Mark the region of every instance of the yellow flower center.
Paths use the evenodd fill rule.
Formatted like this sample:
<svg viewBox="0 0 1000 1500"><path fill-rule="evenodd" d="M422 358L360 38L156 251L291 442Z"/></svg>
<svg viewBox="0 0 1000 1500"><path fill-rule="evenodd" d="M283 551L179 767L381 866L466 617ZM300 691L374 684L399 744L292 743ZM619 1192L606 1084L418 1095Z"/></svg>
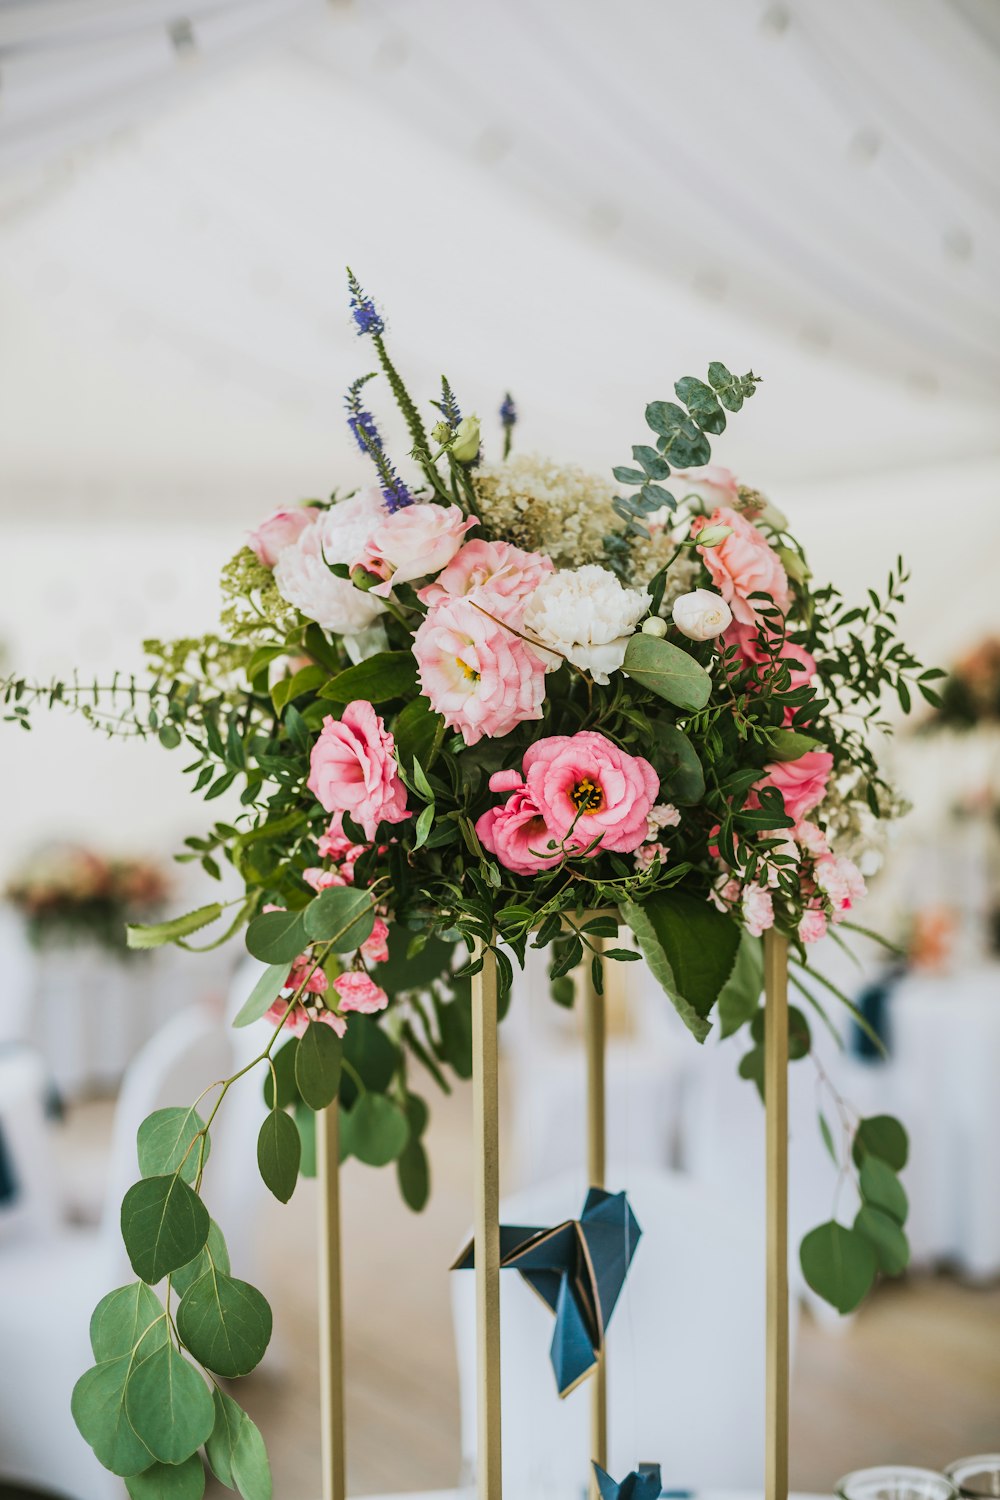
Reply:
<svg viewBox="0 0 1000 1500"><path fill-rule="evenodd" d="M602 807L604 799L602 788L588 777L584 777L574 787L570 794L570 798L579 813L594 813Z"/></svg>
<svg viewBox="0 0 1000 1500"><path fill-rule="evenodd" d="M456 657L456 663L462 672L466 680L477 682L480 680L480 673L475 670L460 658Z"/></svg>

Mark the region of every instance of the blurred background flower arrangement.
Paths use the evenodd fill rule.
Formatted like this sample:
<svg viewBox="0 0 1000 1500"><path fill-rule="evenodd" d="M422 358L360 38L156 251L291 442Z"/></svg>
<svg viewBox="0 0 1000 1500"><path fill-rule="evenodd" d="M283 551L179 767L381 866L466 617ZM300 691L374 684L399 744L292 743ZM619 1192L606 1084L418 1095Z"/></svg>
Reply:
<svg viewBox="0 0 1000 1500"><path fill-rule="evenodd" d="M171 891L167 876L157 862L139 857L111 856L73 843L43 846L16 869L4 888L3 896L21 917L31 945L38 950L86 943L123 957L131 953L126 941L127 923L154 920Z"/></svg>

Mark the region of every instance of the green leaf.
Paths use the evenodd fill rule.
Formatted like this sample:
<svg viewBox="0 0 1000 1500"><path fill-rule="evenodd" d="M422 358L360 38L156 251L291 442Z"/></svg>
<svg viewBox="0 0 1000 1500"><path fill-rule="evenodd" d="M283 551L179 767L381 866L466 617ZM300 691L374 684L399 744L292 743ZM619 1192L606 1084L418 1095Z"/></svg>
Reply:
<svg viewBox="0 0 1000 1500"><path fill-rule="evenodd" d="M222 915L224 907L219 903L211 903L181 916L160 923L143 925L139 924L126 925L127 946L131 949L142 950L155 948L174 942L195 932L215 921Z"/></svg>
<svg viewBox="0 0 1000 1500"><path fill-rule="evenodd" d="M213 1393L215 1424L206 1445L206 1454L215 1477L227 1487L238 1489L244 1500L272 1500L272 1482L265 1447L258 1429L249 1417L230 1396L216 1388Z"/></svg>
<svg viewBox="0 0 1000 1500"><path fill-rule="evenodd" d="M682 1019L698 1040L703 1042L711 1028L707 1018L733 970L740 942L740 929L730 917L718 911L707 901L675 889L648 896L642 904L624 902L621 914L631 927L650 968L674 1004Z"/></svg>
<svg viewBox="0 0 1000 1500"><path fill-rule="evenodd" d="M333 952L345 952L359 947L370 935L374 927L375 906L369 891L351 886L330 886L320 892L305 910L304 917L305 929L310 939L330 944Z"/></svg>
<svg viewBox="0 0 1000 1500"><path fill-rule="evenodd" d="M125 1484L131 1500L201 1500L205 1489L205 1473L201 1458L195 1454L177 1466L155 1463L138 1475L126 1477Z"/></svg>
<svg viewBox="0 0 1000 1500"><path fill-rule="evenodd" d="M435 807L433 804L425 807L419 815L415 828L415 835L414 848L419 849L424 845L431 831L435 816Z"/></svg>
<svg viewBox="0 0 1000 1500"><path fill-rule="evenodd" d="M721 1038L728 1037L753 1018L757 1011L763 986L763 947L761 939L753 937L743 928L740 932L739 945L733 969L719 995L718 1010Z"/></svg>
<svg viewBox="0 0 1000 1500"><path fill-rule="evenodd" d="M632 450L633 458L641 467L646 477L655 480L662 480L668 478L670 474L670 465L657 453L655 449L647 445L633 445Z"/></svg>
<svg viewBox="0 0 1000 1500"><path fill-rule="evenodd" d="M769 741L767 752L769 759L780 762L787 762L797 760L820 743L816 738L795 731L784 729L769 730Z"/></svg>
<svg viewBox="0 0 1000 1500"><path fill-rule="evenodd" d="M699 757L687 735L676 726L657 723L655 729L655 763L658 771L662 769L661 781L663 790L672 801L682 806L694 805L702 800L705 790L704 774Z"/></svg>
<svg viewBox="0 0 1000 1500"><path fill-rule="evenodd" d="M169 1337L164 1308L155 1293L141 1280L109 1292L99 1303L92 1314L90 1325L90 1339L95 1359L99 1364L131 1353L142 1337L147 1334L146 1352L151 1352L153 1340L161 1334L163 1342Z"/></svg>
<svg viewBox="0 0 1000 1500"><path fill-rule="evenodd" d="M707 671L684 650L663 639L639 632L631 637L625 652L623 669L636 683L681 708L697 712L707 704L713 682Z"/></svg>
<svg viewBox="0 0 1000 1500"><path fill-rule="evenodd" d="M908 1266L910 1253L907 1237L897 1221L884 1211L868 1204L863 1204L855 1219L854 1228L868 1239L874 1249L880 1270L887 1276L899 1276Z"/></svg>
<svg viewBox="0 0 1000 1500"><path fill-rule="evenodd" d="M861 1165L859 1176L859 1186L863 1200L869 1205L882 1209L900 1224L905 1222L908 1210L908 1202L906 1194L896 1175L886 1162L875 1156L866 1156Z"/></svg>
<svg viewBox="0 0 1000 1500"><path fill-rule="evenodd" d="M877 1272L876 1254L868 1239L856 1230L847 1228L834 1221L830 1221L809 1232L800 1246L800 1261L806 1282L817 1294L843 1314L853 1311L861 1302L873 1285Z"/></svg>
<svg viewBox="0 0 1000 1500"><path fill-rule="evenodd" d="M428 700L418 696L407 703L396 717L392 727L395 740L396 757L401 764L408 767L417 759L428 768L433 762L435 747L443 728L443 720L440 714L433 711Z"/></svg>
<svg viewBox="0 0 1000 1500"><path fill-rule="evenodd" d="M79 1430L104 1467L121 1476L136 1474L149 1467L154 1457L132 1426L126 1413L125 1404L126 1387L136 1367L131 1352L95 1365L76 1382L71 1399L72 1414Z"/></svg>
<svg viewBox="0 0 1000 1500"><path fill-rule="evenodd" d="M676 468L684 469L701 466L709 462L711 455L711 448L700 427L682 408L671 402L655 401L646 406L646 424L659 435L657 446L666 459Z"/></svg>
<svg viewBox="0 0 1000 1500"><path fill-rule="evenodd" d="M210 1138L205 1134L203 1149L194 1144L200 1132L205 1130L204 1122L193 1107L169 1107L154 1112L143 1121L137 1133L137 1151L139 1168L143 1177L169 1175L179 1171L185 1182L194 1182L202 1162L207 1161L210 1151Z"/></svg>
<svg viewBox="0 0 1000 1500"><path fill-rule="evenodd" d="M336 1098L339 1087L342 1057L342 1044L332 1027L322 1022L310 1022L300 1040L295 1055L295 1078L301 1098L314 1110L324 1109Z"/></svg>
<svg viewBox="0 0 1000 1500"><path fill-rule="evenodd" d="M182 1296L195 1281L214 1267L227 1274L230 1270L229 1254L223 1235L217 1223L211 1219L207 1241L199 1255L171 1275L171 1287L178 1296Z"/></svg>
<svg viewBox="0 0 1000 1500"><path fill-rule="evenodd" d="M286 705L304 694L317 692L328 681L329 675L325 668L317 664L311 664L290 675L278 679L271 689L271 698L276 712L280 713Z"/></svg>
<svg viewBox="0 0 1000 1500"><path fill-rule="evenodd" d="M626 466L615 466L612 471L614 476L620 483L628 485L641 485L645 483L647 476L643 469L636 469Z"/></svg>
<svg viewBox="0 0 1000 1500"><path fill-rule="evenodd" d="M390 922L387 942L389 959L378 966L378 982L390 996L403 991L427 990L434 981L448 975L451 971L456 946L431 935L415 953L410 950L417 934L397 923Z"/></svg>
<svg viewBox="0 0 1000 1500"><path fill-rule="evenodd" d="M254 1022L262 1017L278 997L281 989L285 987L289 976L289 963L271 964L259 977L251 993L232 1023L234 1027L244 1027Z"/></svg>
<svg viewBox="0 0 1000 1500"><path fill-rule="evenodd" d="M125 1406L127 1417L137 1435L157 1460L166 1464L179 1464L194 1454L210 1435L215 1419L213 1399L204 1381L194 1366L169 1342L137 1364L129 1377L125 1391Z"/></svg>
<svg viewBox="0 0 1000 1500"><path fill-rule="evenodd" d="M675 393L688 409L693 419L703 430L717 435L722 433L726 426L726 418L715 393L710 387L695 377L688 376L682 378L675 383Z"/></svg>
<svg viewBox="0 0 1000 1500"><path fill-rule="evenodd" d="M177 1174L147 1178L133 1185L124 1196L121 1212L121 1232L130 1261L137 1275L152 1286L166 1275L191 1261L206 1243L210 1222L208 1213L200 1198Z"/></svg>
<svg viewBox="0 0 1000 1500"><path fill-rule="evenodd" d="M264 1100L269 1110L275 1108L282 1109L294 1103L298 1098L298 1087L295 1075L295 1060L300 1040L292 1036L274 1055L271 1060L273 1068L268 1068L264 1078L263 1089ZM277 1094L275 1098L275 1078L277 1082Z"/></svg>
<svg viewBox="0 0 1000 1500"><path fill-rule="evenodd" d="M428 1201L430 1189L430 1179L428 1158L425 1149L419 1140L413 1134L397 1160L397 1175L401 1194L408 1207L415 1212L421 1212Z"/></svg>
<svg viewBox="0 0 1000 1500"><path fill-rule="evenodd" d="M365 1088L377 1093L383 1092L389 1087L400 1061L400 1051L374 1017L353 1013L343 1042L345 1059L359 1075ZM348 1108L355 1095L353 1085L349 1091L346 1086L351 1081L346 1075L342 1081L341 1099Z"/></svg>
<svg viewBox="0 0 1000 1500"><path fill-rule="evenodd" d="M271 1111L265 1119L259 1134L257 1152L260 1174L267 1187L282 1202L288 1202L296 1185L301 1154L301 1144L298 1130L289 1115L279 1108Z"/></svg>
<svg viewBox="0 0 1000 1500"><path fill-rule="evenodd" d="M249 1283L232 1277L212 1268L192 1284L181 1299L177 1314L177 1327L181 1338L193 1357L206 1368L226 1379L247 1375L262 1359L271 1336L273 1314L264 1296Z"/></svg>
<svg viewBox="0 0 1000 1500"><path fill-rule="evenodd" d="M433 1001L441 1038L441 1052L459 1077L466 1079L471 1078L473 1070L471 992L450 1001L443 1001L435 993Z"/></svg>
<svg viewBox="0 0 1000 1500"><path fill-rule="evenodd" d="M365 1093L357 1101L351 1110L342 1112L340 1135L342 1157L352 1155L369 1166L383 1166L399 1157L406 1146L410 1133L406 1116L400 1108L383 1094Z"/></svg>
<svg viewBox="0 0 1000 1500"><path fill-rule="evenodd" d="M908 1156L908 1136L902 1124L892 1116L883 1115L861 1120L855 1135L852 1152L855 1163L859 1168L866 1156L871 1155L883 1161L897 1173L905 1167Z"/></svg>
<svg viewBox="0 0 1000 1500"><path fill-rule="evenodd" d="M262 914L249 923L246 934L246 946L251 955L270 965L292 964L308 943L302 911L275 911Z"/></svg>
<svg viewBox="0 0 1000 1500"><path fill-rule="evenodd" d="M834 1165L839 1167L839 1162L836 1147L830 1126L824 1114L820 1112L818 1118L821 1135L829 1155Z"/></svg>
<svg viewBox="0 0 1000 1500"><path fill-rule="evenodd" d="M378 704L398 697L410 697L417 685L417 664L411 650L378 653L342 672L325 686L318 695L322 698L342 705L359 699Z"/></svg>
<svg viewBox="0 0 1000 1500"><path fill-rule="evenodd" d="M317 1125L316 1116L312 1109L300 1102L294 1108L293 1117L300 1136L301 1150L299 1172L302 1177L311 1179L317 1177Z"/></svg>

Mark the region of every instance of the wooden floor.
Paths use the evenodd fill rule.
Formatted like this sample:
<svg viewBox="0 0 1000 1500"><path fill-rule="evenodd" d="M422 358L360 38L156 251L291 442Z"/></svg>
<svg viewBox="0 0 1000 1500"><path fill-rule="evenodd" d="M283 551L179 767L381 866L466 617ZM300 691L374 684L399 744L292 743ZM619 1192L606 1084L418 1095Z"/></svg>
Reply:
<svg viewBox="0 0 1000 1500"><path fill-rule="evenodd" d="M344 1171L346 1361L348 1365L349 1486L351 1495L454 1485L459 1473L458 1406L446 1269L469 1227L471 1200L468 1093L436 1103L430 1146L435 1175L431 1208L415 1217L400 1204L392 1171L373 1171L351 1162ZM882 1290L850 1325L833 1332L804 1320L794 1379L791 1481L796 1490L829 1491L838 1476L853 1467L895 1459L937 1467L960 1455L1000 1449L1000 1287L972 1289L944 1276L915 1278ZM289 1206L274 1205L262 1229L264 1256L272 1268L264 1286L274 1305L275 1331L270 1367L241 1382L238 1394L264 1431L272 1458L276 1500L319 1500L315 1290L315 1185L301 1182ZM71 1151L86 1141L93 1150L102 1134L90 1112L70 1120L66 1143ZM212 1497L230 1493L212 1485Z"/></svg>

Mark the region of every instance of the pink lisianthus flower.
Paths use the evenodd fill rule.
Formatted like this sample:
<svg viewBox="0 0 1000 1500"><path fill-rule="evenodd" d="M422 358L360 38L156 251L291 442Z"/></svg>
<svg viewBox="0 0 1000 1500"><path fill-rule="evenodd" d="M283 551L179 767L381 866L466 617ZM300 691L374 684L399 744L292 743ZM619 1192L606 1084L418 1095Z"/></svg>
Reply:
<svg viewBox="0 0 1000 1500"><path fill-rule="evenodd" d="M742 889L741 906L746 929L751 936L758 937L774 925L774 916L772 896L768 888L755 884L749 884Z"/></svg>
<svg viewBox="0 0 1000 1500"><path fill-rule="evenodd" d="M797 823L821 802L825 795L833 763L832 753L824 751L808 751L795 761L769 763L764 768L766 774L753 786L752 791L758 791L764 787L775 787L781 792L786 813Z"/></svg>
<svg viewBox="0 0 1000 1500"><path fill-rule="evenodd" d="M248 545L263 566L273 569L282 550L293 543L304 529L316 521L321 512L311 507L302 506L276 510L248 535Z"/></svg>
<svg viewBox="0 0 1000 1500"><path fill-rule="evenodd" d="M826 935L827 927L827 919L825 914L821 909L814 907L809 907L804 912L798 924L797 931L802 942L808 944L817 942Z"/></svg>
<svg viewBox="0 0 1000 1500"><path fill-rule="evenodd" d="M289 1001L279 997L265 1013L264 1019L276 1027L284 1019L284 1028L290 1031L293 1035L301 1037L312 1022L316 1021L330 1026L340 1038L346 1033L346 1021L324 1006L317 1006L307 1012L300 1004L296 1005L291 1015L288 1014Z"/></svg>
<svg viewBox="0 0 1000 1500"><path fill-rule="evenodd" d="M380 917L376 917L372 932L362 944L360 950L365 959L373 963L387 962L389 956L388 947L388 927L385 921Z"/></svg>
<svg viewBox="0 0 1000 1500"><path fill-rule="evenodd" d="M403 508L389 515L373 529L362 552L354 563L384 579L369 592L384 597L389 594L393 585L411 581L439 572L451 561L459 549L465 532L477 523L477 517L466 518L458 506L444 506L431 502L421 502Z"/></svg>
<svg viewBox="0 0 1000 1500"><path fill-rule="evenodd" d="M496 772L490 779L491 790L513 792L508 801L503 807L491 808L478 819L475 826L477 836L484 847L514 874L532 875L559 865L566 854L558 847L550 849L550 843L558 843L517 772Z"/></svg>
<svg viewBox="0 0 1000 1500"><path fill-rule="evenodd" d="M369 702L356 700L347 705L339 721L330 716L325 717L322 730L312 749L308 787L328 812L347 812L363 829L367 838L373 840L379 822L400 823L413 815L406 808L406 790L399 776L394 754L394 740Z"/></svg>
<svg viewBox="0 0 1000 1500"><path fill-rule="evenodd" d="M788 579L782 563L761 532L743 516L728 506L720 506L707 518L698 515L691 523L690 534L695 537L707 525L726 525L733 532L716 546L697 548L714 583L730 607L736 620L745 624L754 624L758 618L757 608L748 596L755 593L766 593L783 613L787 609L790 597Z"/></svg>
<svg viewBox="0 0 1000 1500"><path fill-rule="evenodd" d="M374 1014L386 1008L388 1004L388 994L363 971L348 971L334 978L333 986L339 997L341 1011L348 1012L352 1011L367 1015Z"/></svg>
<svg viewBox="0 0 1000 1500"><path fill-rule="evenodd" d="M834 922L840 921L857 901L861 900L866 892L865 881L858 867L849 858L830 855L819 859L814 866L813 876L816 886L825 893L832 907Z"/></svg>
<svg viewBox="0 0 1000 1500"><path fill-rule="evenodd" d="M415 634L413 644L422 690L448 727L460 730L467 745L475 745L484 735L493 739L506 734L522 721L542 718L546 668L542 657L517 636L481 612L469 598L461 598L433 606Z"/></svg>
<svg viewBox="0 0 1000 1500"><path fill-rule="evenodd" d="M528 792L557 843L569 839L584 847L598 840L600 847L593 852L634 852L648 837L648 820L660 782L651 764L643 758L630 755L598 732L582 731L570 736L548 736L529 747L522 762Z"/></svg>
<svg viewBox="0 0 1000 1500"><path fill-rule="evenodd" d="M490 613L506 619L516 612L545 576L554 571L552 561L542 554L528 552L506 542L477 539L464 543L451 561L432 583L418 591L418 597L429 606L455 598L477 596Z"/></svg>

